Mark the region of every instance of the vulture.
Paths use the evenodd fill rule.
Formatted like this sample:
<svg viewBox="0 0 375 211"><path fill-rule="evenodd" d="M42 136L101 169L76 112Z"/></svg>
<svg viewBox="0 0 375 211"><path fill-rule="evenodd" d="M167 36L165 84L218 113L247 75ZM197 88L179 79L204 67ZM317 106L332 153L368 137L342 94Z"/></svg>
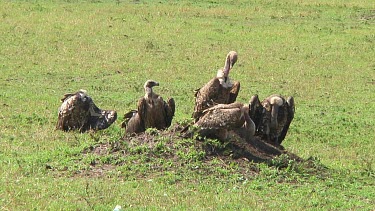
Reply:
<svg viewBox="0 0 375 211"><path fill-rule="evenodd" d="M148 128L155 128L159 130L168 128L171 124L175 111L175 102L173 98L169 98L166 103L162 97L152 91L154 86L159 86L158 82L151 80L147 80L144 85L145 95L138 100L137 106L137 110L132 110L124 115L124 122L122 123L122 127L125 127L126 134L131 134L144 132Z"/></svg>
<svg viewBox="0 0 375 211"><path fill-rule="evenodd" d="M98 108L95 104L90 96L89 97L86 90L80 90L75 93L69 93L65 94L61 100L62 104L58 110L58 119L56 129L65 131L74 130L78 130L82 132L89 130L100 130L108 128L117 118L117 112L112 110L103 110Z"/></svg>
<svg viewBox="0 0 375 211"><path fill-rule="evenodd" d="M232 82L228 75L230 71L233 67L237 60L238 54L234 51L230 51L227 55L225 62L224 68L218 70L216 77L212 79L206 84L202 88L195 90L195 103L194 112L192 116L194 118L194 122L197 122L202 115L204 110L215 105L220 104L226 104L235 103L238 93L240 89L240 83L236 81Z"/></svg>
<svg viewBox="0 0 375 211"><path fill-rule="evenodd" d="M201 118L193 125L197 128L199 128L199 132L201 136L208 137L218 138L219 140L223 140L227 139L230 131L234 131L241 128L245 130L246 136L251 137L255 134L255 124L251 119L249 115L249 107L240 103L236 102L229 104L219 104L209 108L203 111Z"/></svg>
<svg viewBox="0 0 375 211"><path fill-rule="evenodd" d="M251 118L254 122L256 126L256 134L261 136L272 143L280 145L285 138L290 125L294 117L295 109L294 102L294 98L291 96L286 99L282 96L277 94L273 94L266 98L261 102L259 100L258 95L254 95L250 100L249 105L249 113Z"/></svg>

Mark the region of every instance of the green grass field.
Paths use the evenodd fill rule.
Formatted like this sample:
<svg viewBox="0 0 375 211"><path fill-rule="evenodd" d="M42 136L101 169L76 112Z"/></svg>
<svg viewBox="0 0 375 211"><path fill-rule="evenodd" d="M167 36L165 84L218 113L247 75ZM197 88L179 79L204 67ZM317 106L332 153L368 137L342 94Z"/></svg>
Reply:
<svg viewBox="0 0 375 211"><path fill-rule="evenodd" d="M375 6L373 1L316 0L300 1L241 0L235 1L95 1L6 1L0 1L0 210L112 210L117 205L133 210L235 210L375 210L375 159L374 154L375 142ZM309 161L300 164L287 157L276 158L271 165L217 158L206 160L204 152L194 148L194 141L158 136L156 146L139 145L120 141L124 131L120 126L123 114L136 106L137 99L143 95L143 84L148 78L161 82L155 91L164 97L174 97L177 108L174 123L189 121L194 105L194 91L212 78L224 63L225 56L231 50L237 51L240 57L231 74L232 79L241 81L241 90L237 100L246 103L254 93L263 98L274 93L294 96L296 103L296 114L283 145L289 152ZM77 91L85 88L100 108L117 110L119 118L109 129L93 133L63 132L55 130L59 101L64 93ZM117 143L128 153L91 153L90 149L105 146L116 148ZM175 148L169 147L172 142Z"/></svg>

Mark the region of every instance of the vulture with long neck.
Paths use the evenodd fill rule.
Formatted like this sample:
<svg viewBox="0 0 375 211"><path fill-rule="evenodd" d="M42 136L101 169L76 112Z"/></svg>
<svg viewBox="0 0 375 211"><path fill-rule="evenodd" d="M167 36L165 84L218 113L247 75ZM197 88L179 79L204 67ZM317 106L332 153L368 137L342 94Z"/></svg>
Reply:
<svg viewBox="0 0 375 211"><path fill-rule="evenodd" d="M235 51L230 51L226 57L225 64L223 68L218 70L217 75L201 88L195 91L195 103L194 112L192 116L194 118L194 122L197 122L202 115L204 110L218 104L229 104L235 102L240 88L240 83L236 81L232 82L229 76L230 72L237 60L238 56Z"/></svg>
<svg viewBox="0 0 375 211"><path fill-rule="evenodd" d="M291 96L286 99L282 96L277 94L273 94L261 101L261 103L257 95L252 96L249 103L249 113L256 126L256 134L261 136L272 143L280 145L285 138L292 120L293 120L295 111L294 98Z"/></svg>
<svg viewBox="0 0 375 211"><path fill-rule="evenodd" d="M58 119L56 129L65 131L74 130L78 130L82 132L89 130L102 130L108 128L117 118L117 112L113 110L103 110L97 107L90 96L89 97L86 90L80 90L75 93L69 93L65 94L61 100L62 104L58 110Z"/></svg>
<svg viewBox="0 0 375 211"><path fill-rule="evenodd" d="M159 86L158 82L151 80L147 80L144 85L145 95L138 100L137 106L137 110L133 110L125 114L124 118L124 122L122 123L122 127L125 127L126 134L134 134L144 132L148 128L155 128L161 130L168 128L171 124L175 111L175 102L173 98L169 98L166 103L163 98L154 92L153 89L154 86Z"/></svg>
<svg viewBox="0 0 375 211"><path fill-rule="evenodd" d="M252 137L255 132L255 124L251 119L249 115L249 108L248 106L238 102L228 104L219 104L209 108L203 111L201 117L194 125L195 128L198 128L200 136L208 137L213 138L217 138L220 140L226 140L230 131L235 131L239 129L243 129L245 131L246 137Z"/></svg>

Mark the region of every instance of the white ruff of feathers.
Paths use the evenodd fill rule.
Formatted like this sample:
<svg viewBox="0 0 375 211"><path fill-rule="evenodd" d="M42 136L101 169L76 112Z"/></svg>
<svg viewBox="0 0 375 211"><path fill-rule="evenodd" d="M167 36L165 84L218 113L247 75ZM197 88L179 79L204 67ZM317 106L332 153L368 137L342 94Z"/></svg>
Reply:
<svg viewBox="0 0 375 211"><path fill-rule="evenodd" d="M229 76L227 77L227 81L225 82L224 74L223 70L218 70L217 74L217 78L219 79L221 85L225 88L229 88L233 86L233 83L232 85L231 80Z"/></svg>

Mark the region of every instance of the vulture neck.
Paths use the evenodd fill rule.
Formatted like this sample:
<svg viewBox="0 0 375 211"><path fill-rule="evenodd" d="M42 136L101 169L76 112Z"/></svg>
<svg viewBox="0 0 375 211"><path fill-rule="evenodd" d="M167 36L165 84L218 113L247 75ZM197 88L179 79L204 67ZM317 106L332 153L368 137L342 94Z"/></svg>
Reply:
<svg viewBox="0 0 375 211"><path fill-rule="evenodd" d="M224 71L225 70L221 69L220 70L219 69L217 73L217 77L219 80L221 85L225 88L229 88L233 86L233 84L232 84L229 76L227 76L226 81L224 75Z"/></svg>
<svg viewBox="0 0 375 211"><path fill-rule="evenodd" d="M153 98L153 91L151 87L145 87L145 99L148 100L152 100Z"/></svg>

